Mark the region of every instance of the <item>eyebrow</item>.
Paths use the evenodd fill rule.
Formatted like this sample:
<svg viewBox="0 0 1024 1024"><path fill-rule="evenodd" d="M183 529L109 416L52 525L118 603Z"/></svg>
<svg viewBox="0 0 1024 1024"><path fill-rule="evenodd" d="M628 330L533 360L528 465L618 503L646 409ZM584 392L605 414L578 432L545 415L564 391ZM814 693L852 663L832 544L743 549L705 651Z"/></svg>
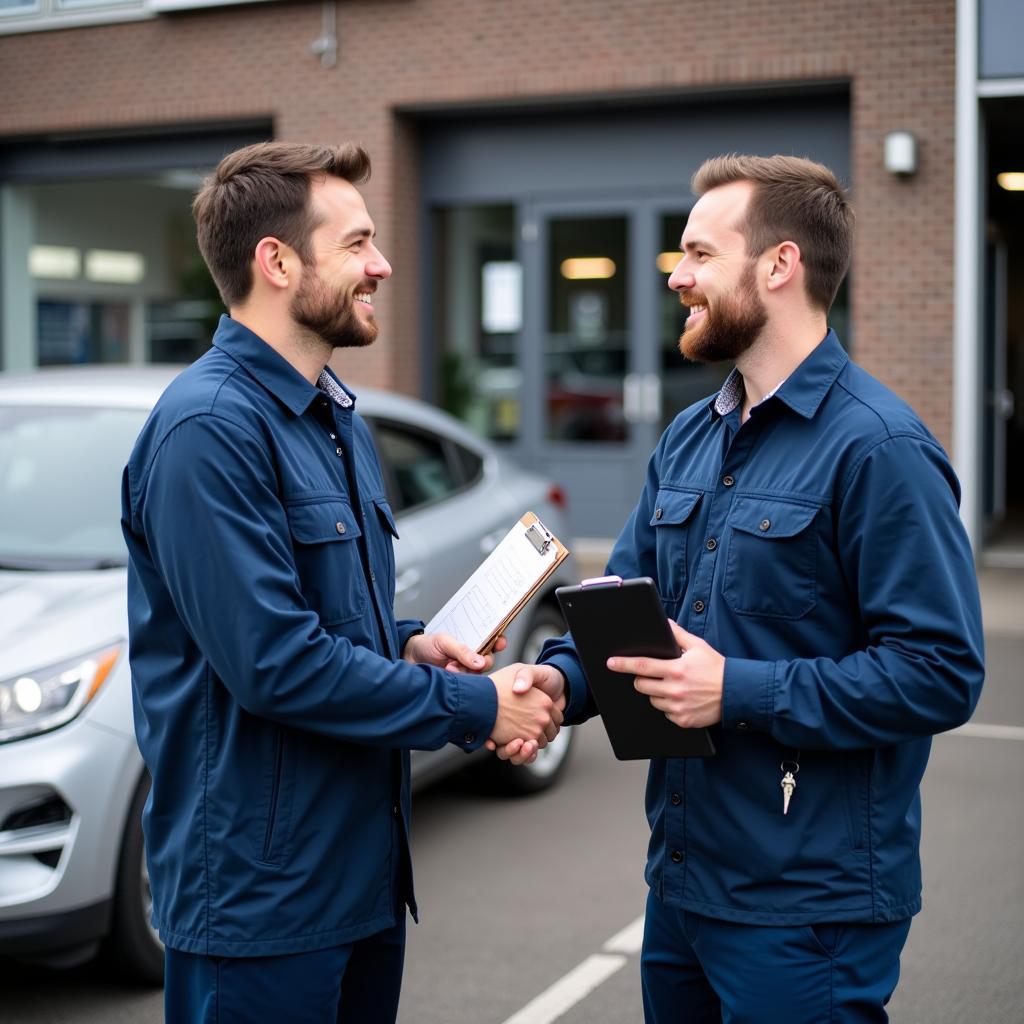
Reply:
<svg viewBox="0 0 1024 1024"><path fill-rule="evenodd" d="M341 237L341 242L344 243L361 238L366 238L373 239L376 235L376 231L368 227L354 229Z"/></svg>
<svg viewBox="0 0 1024 1024"><path fill-rule="evenodd" d="M684 243L681 242L679 248L681 252L691 252L698 249L713 252L717 250L713 244L699 239L688 241Z"/></svg>

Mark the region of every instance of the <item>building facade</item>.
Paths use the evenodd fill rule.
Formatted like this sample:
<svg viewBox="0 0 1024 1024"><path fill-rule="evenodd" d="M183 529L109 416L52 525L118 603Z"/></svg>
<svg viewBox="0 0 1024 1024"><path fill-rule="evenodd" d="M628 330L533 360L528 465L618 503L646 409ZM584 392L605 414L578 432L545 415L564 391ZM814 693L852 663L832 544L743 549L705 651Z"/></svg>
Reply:
<svg viewBox="0 0 1024 1024"><path fill-rule="evenodd" d="M1010 0L796 0L781 7L736 0L710 5L668 0L414 0L222 3L199 0L4 0L0 5L0 349L5 370L72 361L178 361L202 352L216 305L192 244L188 206L201 175L226 151L255 139L359 140L371 153L375 171L364 192L395 275L380 291L381 339L371 350L338 356L344 378L436 400L565 486L578 536L614 536L639 487L647 455L676 410L714 389L721 372L683 364L675 348L683 314L665 283L690 204L688 178L705 157L722 152L787 152L823 160L848 184L859 217L853 267L832 319L855 359L911 402L953 455L965 487L965 517L977 545L1024 506L1011 465L1021 456L1021 410L1010 408L1024 320L1011 283L1020 273L1016 195L989 189L989 172L1011 167L1021 48L1004 45L1021 18Z"/></svg>

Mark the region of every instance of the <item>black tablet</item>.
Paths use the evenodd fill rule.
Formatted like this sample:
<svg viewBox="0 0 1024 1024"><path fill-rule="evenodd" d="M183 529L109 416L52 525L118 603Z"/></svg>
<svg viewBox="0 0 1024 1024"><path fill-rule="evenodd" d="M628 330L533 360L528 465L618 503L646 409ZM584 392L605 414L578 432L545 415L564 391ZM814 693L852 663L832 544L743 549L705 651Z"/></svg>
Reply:
<svg viewBox="0 0 1024 1024"><path fill-rule="evenodd" d="M714 745L707 729L682 729L651 705L649 698L633 689L633 677L607 669L607 658L614 656L645 656L670 660L682 653L671 631L653 579L646 577L623 580L618 577L603 577L574 586L559 587L556 594L616 757L621 760L714 755Z"/></svg>

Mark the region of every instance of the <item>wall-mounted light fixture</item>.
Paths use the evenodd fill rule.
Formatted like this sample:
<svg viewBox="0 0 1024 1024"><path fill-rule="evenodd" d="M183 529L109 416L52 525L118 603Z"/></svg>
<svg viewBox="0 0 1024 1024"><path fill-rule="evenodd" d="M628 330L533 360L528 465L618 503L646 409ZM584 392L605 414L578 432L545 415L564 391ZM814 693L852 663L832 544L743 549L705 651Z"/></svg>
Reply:
<svg viewBox="0 0 1024 1024"><path fill-rule="evenodd" d="M78 278L81 272L81 254L77 248L52 245L34 245L29 249L28 260L29 271L32 276L37 278L71 280Z"/></svg>
<svg viewBox="0 0 1024 1024"><path fill-rule="evenodd" d="M901 130L890 132L885 136L884 145L884 166L887 171L895 175L910 176L917 172L917 138L910 132Z"/></svg>
<svg viewBox="0 0 1024 1024"><path fill-rule="evenodd" d="M587 280L608 279L614 276L616 272L616 264L612 259L603 257L582 257L580 258L571 258L563 260L560 266L561 275L568 280Z"/></svg>
<svg viewBox="0 0 1024 1024"><path fill-rule="evenodd" d="M678 251L667 251L659 254L656 261L657 267L661 273L670 275L675 269L683 257L683 253Z"/></svg>
<svg viewBox="0 0 1024 1024"><path fill-rule="evenodd" d="M1002 189L1010 191L1024 191L1024 172L1002 172L997 175L997 182Z"/></svg>

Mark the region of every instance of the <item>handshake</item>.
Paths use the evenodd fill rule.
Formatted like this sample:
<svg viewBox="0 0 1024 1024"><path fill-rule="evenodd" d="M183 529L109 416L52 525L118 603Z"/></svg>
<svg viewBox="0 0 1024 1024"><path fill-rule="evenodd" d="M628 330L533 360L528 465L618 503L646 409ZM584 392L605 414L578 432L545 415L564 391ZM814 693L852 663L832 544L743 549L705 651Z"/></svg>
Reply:
<svg viewBox="0 0 1024 1024"><path fill-rule="evenodd" d="M498 757L518 765L532 762L539 751L555 738L561 725L566 702L564 691L565 680L560 670L548 665L533 665L519 663L510 665L490 674L498 695L498 709L493 732L486 744L488 749L496 751Z"/></svg>
<svg viewBox="0 0 1024 1024"><path fill-rule="evenodd" d="M565 706L565 681L560 671L550 666L516 663L490 673L494 657L481 655L451 635L425 633L411 636L403 652L404 661L432 664L449 670L477 674L489 673L497 692L498 708L492 734L485 745L500 758L519 765L533 762L539 751L555 738L561 725ZM499 637L494 647L495 653L504 650L507 644L505 637Z"/></svg>

